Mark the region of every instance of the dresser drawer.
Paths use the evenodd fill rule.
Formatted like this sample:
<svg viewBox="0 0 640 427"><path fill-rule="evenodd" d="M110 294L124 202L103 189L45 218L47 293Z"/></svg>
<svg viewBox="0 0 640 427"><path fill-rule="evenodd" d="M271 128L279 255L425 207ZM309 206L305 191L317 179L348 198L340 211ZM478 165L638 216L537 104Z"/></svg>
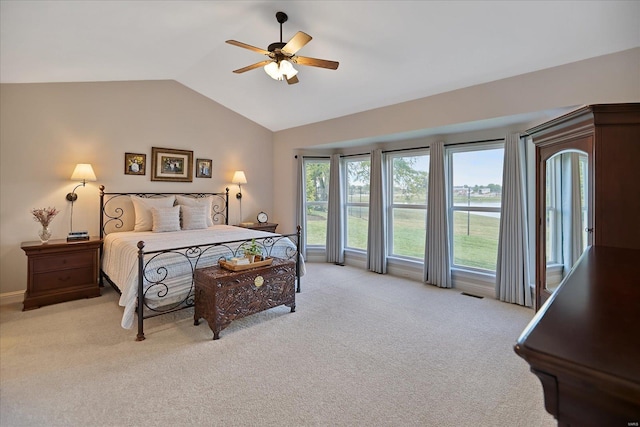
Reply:
<svg viewBox="0 0 640 427"><path fill-rule="evenodd" d="M95 285L98 277L94 277L95 271L93 265L88 266L72 269L68 269L39 273L34 273L32 280L32 293L36 294L38 293L67 288L90 285Z"/></svg>
<svg viewBox="0 0 640 427"><path fill-rule="evenodd" d="M34 273L38 273L50 271L54 271L64 269L72 269L80 267L85 267L94 265L97 252L93 251L72 251L53 255L38 256L34 257L31 259L33 271Z"/></svg>

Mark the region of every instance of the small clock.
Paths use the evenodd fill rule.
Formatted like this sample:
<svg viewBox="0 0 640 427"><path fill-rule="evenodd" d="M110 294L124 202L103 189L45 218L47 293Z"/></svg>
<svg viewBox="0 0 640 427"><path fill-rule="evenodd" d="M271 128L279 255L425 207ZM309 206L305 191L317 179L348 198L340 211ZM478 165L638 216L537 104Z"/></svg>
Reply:
<svg viewBox="0 0 640 427"><path fill-rule="evenodd" d="M268 216L265 212L261 212L257 215L257 219L259 223L267 223L268 221Z"/></svg>

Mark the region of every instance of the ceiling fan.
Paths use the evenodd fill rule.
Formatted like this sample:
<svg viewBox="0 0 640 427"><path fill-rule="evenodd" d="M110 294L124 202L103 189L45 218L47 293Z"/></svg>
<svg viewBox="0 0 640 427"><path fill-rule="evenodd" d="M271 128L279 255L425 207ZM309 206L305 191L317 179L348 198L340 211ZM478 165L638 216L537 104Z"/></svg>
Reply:
<svg viewBox="0 0 640 427"><path fill-rule="evenodd" d="M275 80L286 80L288 84L294 84L299 82L297 75L298 71L292 66L294 64L324 68L334 70L338 68L339 63L335 61L304 57L295 54L313 38L304 32L299 31L286 43L282 42L282 24L288 20L288 16L283 12L276 12L276 18L280 25L280 42L275 42L269 45L267 50L259 48L234 40L227 40L226 43L260 53L269 57L269 59L232 71L239 74L261 67L264 67L265 72Z"/></svg>

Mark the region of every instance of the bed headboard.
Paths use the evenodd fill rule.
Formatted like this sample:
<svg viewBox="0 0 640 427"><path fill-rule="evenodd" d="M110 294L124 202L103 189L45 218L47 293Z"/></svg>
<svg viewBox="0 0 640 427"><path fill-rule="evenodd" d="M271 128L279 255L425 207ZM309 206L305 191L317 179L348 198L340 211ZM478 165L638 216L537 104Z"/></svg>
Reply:
<svg viewBox="0 0 640 427"><path fill-rule="evenodd" d="M130 231L134 229L135 217L134 208L130 196L136 196L144 198L158 198L173 195L179 195L198 199L212 196L211 215L214 224L224 224L228 225L228 210L229 188L225 188L225 192L174 193L146 192L119 192L117 193L105 192L105 185L100 185L100 239L112 232Z"/></svg>

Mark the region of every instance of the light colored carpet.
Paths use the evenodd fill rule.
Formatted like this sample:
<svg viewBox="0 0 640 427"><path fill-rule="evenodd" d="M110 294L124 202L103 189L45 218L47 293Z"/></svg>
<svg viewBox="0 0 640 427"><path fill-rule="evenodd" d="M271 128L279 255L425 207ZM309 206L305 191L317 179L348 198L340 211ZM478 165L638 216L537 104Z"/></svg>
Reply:
<svg viewBox="0 0 640 427"><path fill-rule="evenodd" d="M149 320L146 329L147 341L135 342L135 331L120 328L121 309L117 304L117 293L106 287L102 296L21 312L21 304L2 306L0 316L0 426L98 426L187 425L256 426L284 425L295 426L555 426L554 418L544 411L541 384L511 347L534 313L530 309L486 299L477 299L412 281L329 264L309 263L295 313L282 306L232 323L215 342L205 321L194 327L191 309Z"/></svg>

